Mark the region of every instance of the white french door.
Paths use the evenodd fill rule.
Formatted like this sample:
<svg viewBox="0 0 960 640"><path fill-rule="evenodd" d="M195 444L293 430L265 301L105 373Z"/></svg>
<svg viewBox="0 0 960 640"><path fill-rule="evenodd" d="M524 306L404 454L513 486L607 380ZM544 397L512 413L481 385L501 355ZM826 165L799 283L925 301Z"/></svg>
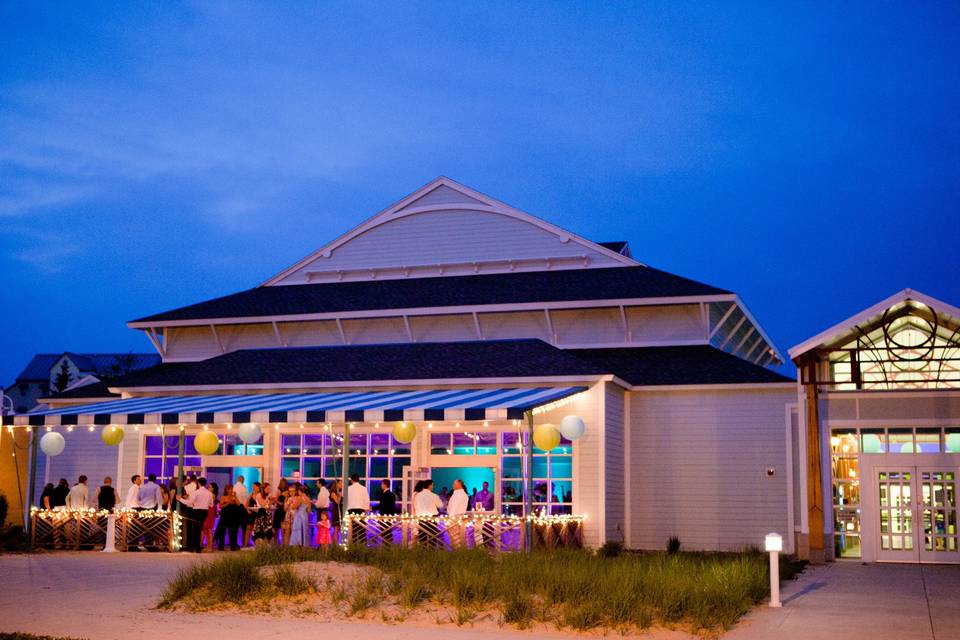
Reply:
<svg viewBox="0 0 960 640"><path fill-rule="evenodd" d="M900 465L874 469L878 511L878 561L960 563L960 533L958 529L958 506L957 501L958 468L948 466L919 466Z"/></svg>

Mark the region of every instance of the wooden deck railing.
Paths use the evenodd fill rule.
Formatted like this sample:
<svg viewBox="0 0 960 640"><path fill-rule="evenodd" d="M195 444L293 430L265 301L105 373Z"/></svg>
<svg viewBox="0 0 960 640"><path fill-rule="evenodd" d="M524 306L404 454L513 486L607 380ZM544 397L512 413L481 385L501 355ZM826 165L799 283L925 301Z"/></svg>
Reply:
<svg viewBox="0 0 960 640"><path fill-rule="evenodd" d="M181 520L178 514L165 511L144 510L140 511L130 510L100 511L93 509L55 509L51 510L32 508L31 513L31 542L34 548L81 550L102 549L106 543L108 526L111 514L115 519L115 546L117 551L125 551L131 548L141 547L149 550L176 551L180 549L181 531Z"/></svg>
<svg viewBox="0 0 960 640"><path fill-rule="evenodd" d="M409 547L422 546L438 549L469 548L483 548L495 552L519 551L525 548L524 525L527 519L518 516L502 515L480 512L472 512L459 516L363 515L347 515L345 521L345 542L349 545L361 545L370 547L395 546ZM561 515L557 516L531 516L528 520L532 522L534 547L555 548L582 548L582 516Z"/></svg>

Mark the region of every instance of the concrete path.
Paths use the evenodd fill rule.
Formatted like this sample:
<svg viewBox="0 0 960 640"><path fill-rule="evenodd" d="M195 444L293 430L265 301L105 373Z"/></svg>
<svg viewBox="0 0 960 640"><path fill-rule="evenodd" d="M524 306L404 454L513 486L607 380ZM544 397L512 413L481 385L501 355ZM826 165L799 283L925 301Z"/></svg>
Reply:
<svg viewBox="0 0 960 640"><path fill-rule="evenodd" d="M438 626L388 625L374 621L324 622L307 618L276 618L266 610L245 615L217 612L198 614L164 612L152 609L163 587L179 568L207 560L210 556L155 554L60 553L0 556L0 583L4 587L0 607L0 631L17 631L100 640L136 638L189 638L242 640L246 638L289 640L293 638L323 636L367 640L407 639L414 640L489 640L490 636L518 640L546 637L567 638L579 636L538 629L526 631L460 628L449 624ZM863 565L838 563L809 569L800 579L783 585L784 609L756 608L724 638L743 640L837 640L960 640L960 566ZM660 630L640 636L647 639L688 638L687 634Z"/></svg>
<svg viewBox="0 0 960 640"><path fill-rule="evenodd" d="M758 639L773 640L960 640L960 565L877 564L867 565L840 562L808 568L800 578L783 586L782 609L759 607L746 616L725 638L732 640Z"/></svg>

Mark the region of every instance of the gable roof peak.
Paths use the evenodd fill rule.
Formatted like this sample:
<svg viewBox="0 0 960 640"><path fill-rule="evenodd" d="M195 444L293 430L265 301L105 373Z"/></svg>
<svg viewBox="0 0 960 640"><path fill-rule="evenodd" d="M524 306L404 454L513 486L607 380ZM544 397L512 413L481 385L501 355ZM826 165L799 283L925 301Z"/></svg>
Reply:
<svg viewBox="0 0 960 640"><path fill-rule="evenodd" d="M478 191L446 176L440 175L340 236L316 250L286 269L264 282L260 286L271 286L279 284L302 268L322 258L330 258L337 249L363 234L381 225L411 215L447 209L467 209L505 216L530 224L556 237L564 244L571 242L583 246L585 250L600 255L623 266L637 266L642 264L629 256L587 239ZM420 202L441 188L449 190L460 197L452 200L444 198L434 201Z"/></svg>
<svg viewBox="0 0 960 640"><path fill-rule="evenodd" d="M960 308L923 293L911 288L904 288L898 292L851 316L790 349L788 352L791 358L795 360L801 355L819 347L836 341L851 331L857 326L882 314L888 309L899 304L909 302L916 302L934 310L939 314L949 316L960 320Z"/></svg>

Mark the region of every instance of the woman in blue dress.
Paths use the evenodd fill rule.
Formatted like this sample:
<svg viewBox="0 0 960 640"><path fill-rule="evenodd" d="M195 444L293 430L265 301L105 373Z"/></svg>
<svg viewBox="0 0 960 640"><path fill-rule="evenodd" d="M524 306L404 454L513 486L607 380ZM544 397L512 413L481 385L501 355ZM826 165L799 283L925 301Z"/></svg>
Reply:
<svg viewBox="0 0 960 640"><path fill-rule="evenodd" d="M310 546L309 523L309 511L311 506L311 502L302 485L298 482L295 486L296 491L295 496L287 500L286 504L286 508L293 511L293 520L291 528L290 545L305 546Z"/></svg>

